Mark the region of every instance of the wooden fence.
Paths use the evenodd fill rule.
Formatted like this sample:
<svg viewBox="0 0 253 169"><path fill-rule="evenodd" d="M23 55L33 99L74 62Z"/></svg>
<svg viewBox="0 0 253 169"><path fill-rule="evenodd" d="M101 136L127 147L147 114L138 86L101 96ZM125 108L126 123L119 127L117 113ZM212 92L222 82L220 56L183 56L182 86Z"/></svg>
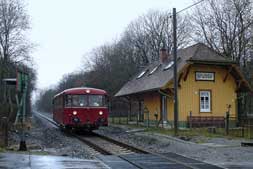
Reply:
<svg viewBox="0 0 253 169"><path fill-rule="evenodd" d="M188 125L190 128L199 127L208 127L212 126L213 127L217 127L224 128L225 126L225 117L221 116L188 116Z"/></svg>

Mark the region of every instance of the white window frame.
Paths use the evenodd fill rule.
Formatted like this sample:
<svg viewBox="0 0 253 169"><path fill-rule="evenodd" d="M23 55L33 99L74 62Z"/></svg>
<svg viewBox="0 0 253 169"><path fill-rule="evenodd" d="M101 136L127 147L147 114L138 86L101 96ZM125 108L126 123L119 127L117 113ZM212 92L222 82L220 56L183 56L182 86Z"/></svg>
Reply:
<svg viewBox="0 0 253 169"><path fill-rule="evenodd" d="M200 112L211 112L211 98L212 100L211 95L211 90L200 90L199 93L199 100L200 108ZM203 97L203 101L202 99ZM209 99L206 99L207 98Z"/></svg>

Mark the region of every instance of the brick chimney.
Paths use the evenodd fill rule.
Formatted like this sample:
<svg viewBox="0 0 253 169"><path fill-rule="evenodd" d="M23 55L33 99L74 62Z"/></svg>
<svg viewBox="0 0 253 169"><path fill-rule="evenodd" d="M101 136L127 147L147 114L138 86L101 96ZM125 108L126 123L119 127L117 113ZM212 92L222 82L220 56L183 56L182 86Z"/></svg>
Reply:
<svg viewBox="0 0 253 169"><path fill-rule="evenodd" d="M160 60L163 64L168 58L168 54L165 48L161 48L160 51Z"/></svg>

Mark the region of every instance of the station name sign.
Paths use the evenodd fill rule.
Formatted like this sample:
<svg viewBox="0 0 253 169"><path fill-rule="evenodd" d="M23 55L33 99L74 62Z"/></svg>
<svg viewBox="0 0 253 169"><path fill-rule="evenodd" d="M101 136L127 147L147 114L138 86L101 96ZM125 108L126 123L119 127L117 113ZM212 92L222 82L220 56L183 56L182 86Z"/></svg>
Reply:
<svg viewBox="0 0 253 169"><path fill-rule="evenodd" d="M195 80L198 81L214 81L215 79L215 73L213 72L195 72Z"/></svg>

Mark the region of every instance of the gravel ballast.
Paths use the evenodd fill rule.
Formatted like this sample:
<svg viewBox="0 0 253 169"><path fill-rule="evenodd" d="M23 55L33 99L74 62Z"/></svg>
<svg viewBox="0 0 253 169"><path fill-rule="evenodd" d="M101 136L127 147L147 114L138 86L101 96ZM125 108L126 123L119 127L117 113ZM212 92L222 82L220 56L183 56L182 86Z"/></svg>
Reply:
<svg viewBox="0 0 253 169"><path fill-rule="evenodd" d="M130 131L134 129L123 125L111 125L107 127L100 128L97 132L104 135L111 137L115 139L155 153L163 153L172 152L195 159L209 163L222 165L232 163L244 163L253 162L253 147L241 147L240 144L241 140L230 140L223 138L215 138L209 139L207 144L199 144L192 142L188 141L184 141L180 139L170 136L160 134L141 131L135 132Z"/></svg>
<svg viewBox="0 0 253 169"><path fill-rule="evenodd" d="M47 121L35 115L32 119L33 126L32 127L26 134L26 142L28 149L31 153L39 154L52 155L66 156L85 159L92 159L94 158L94 154L92 154L92 151L90 147L86 145L82 142L77 139L72 137L65 133L61 131L57 128ZM19 136L17 132L11 132L10 135L10 144L9 149L13 150L17 150L18 149L19 141Z"/></svg>
<svg viewBox="0 0 253 169"><path fill-rule="evenodd" d="M166 153L171 152L209 163L225 166L239 164L244 164L253 166L253 147L241 147L240 144L242 140L238 139L229 140L225 138L200 138L199 139L207 141L203 144L198 144L198 138L195 137L192 141L185 141L171 136L150 132L145 132L145 130L140 129L122 125L110 125L107 127L100 127L100 129L94 132L104 135L133 146L155 153ZM67 156L85 159L94 159L96 155L92 149L77 139L61 131L50 123L40 117L34 116L33 119L33 127L27 134L27 143L29 151L32 152L53 155ZM19 141L18 133L12 132L11 135L11 149L17 150ZM50 118L51 114L45 114Z"/></svg>

